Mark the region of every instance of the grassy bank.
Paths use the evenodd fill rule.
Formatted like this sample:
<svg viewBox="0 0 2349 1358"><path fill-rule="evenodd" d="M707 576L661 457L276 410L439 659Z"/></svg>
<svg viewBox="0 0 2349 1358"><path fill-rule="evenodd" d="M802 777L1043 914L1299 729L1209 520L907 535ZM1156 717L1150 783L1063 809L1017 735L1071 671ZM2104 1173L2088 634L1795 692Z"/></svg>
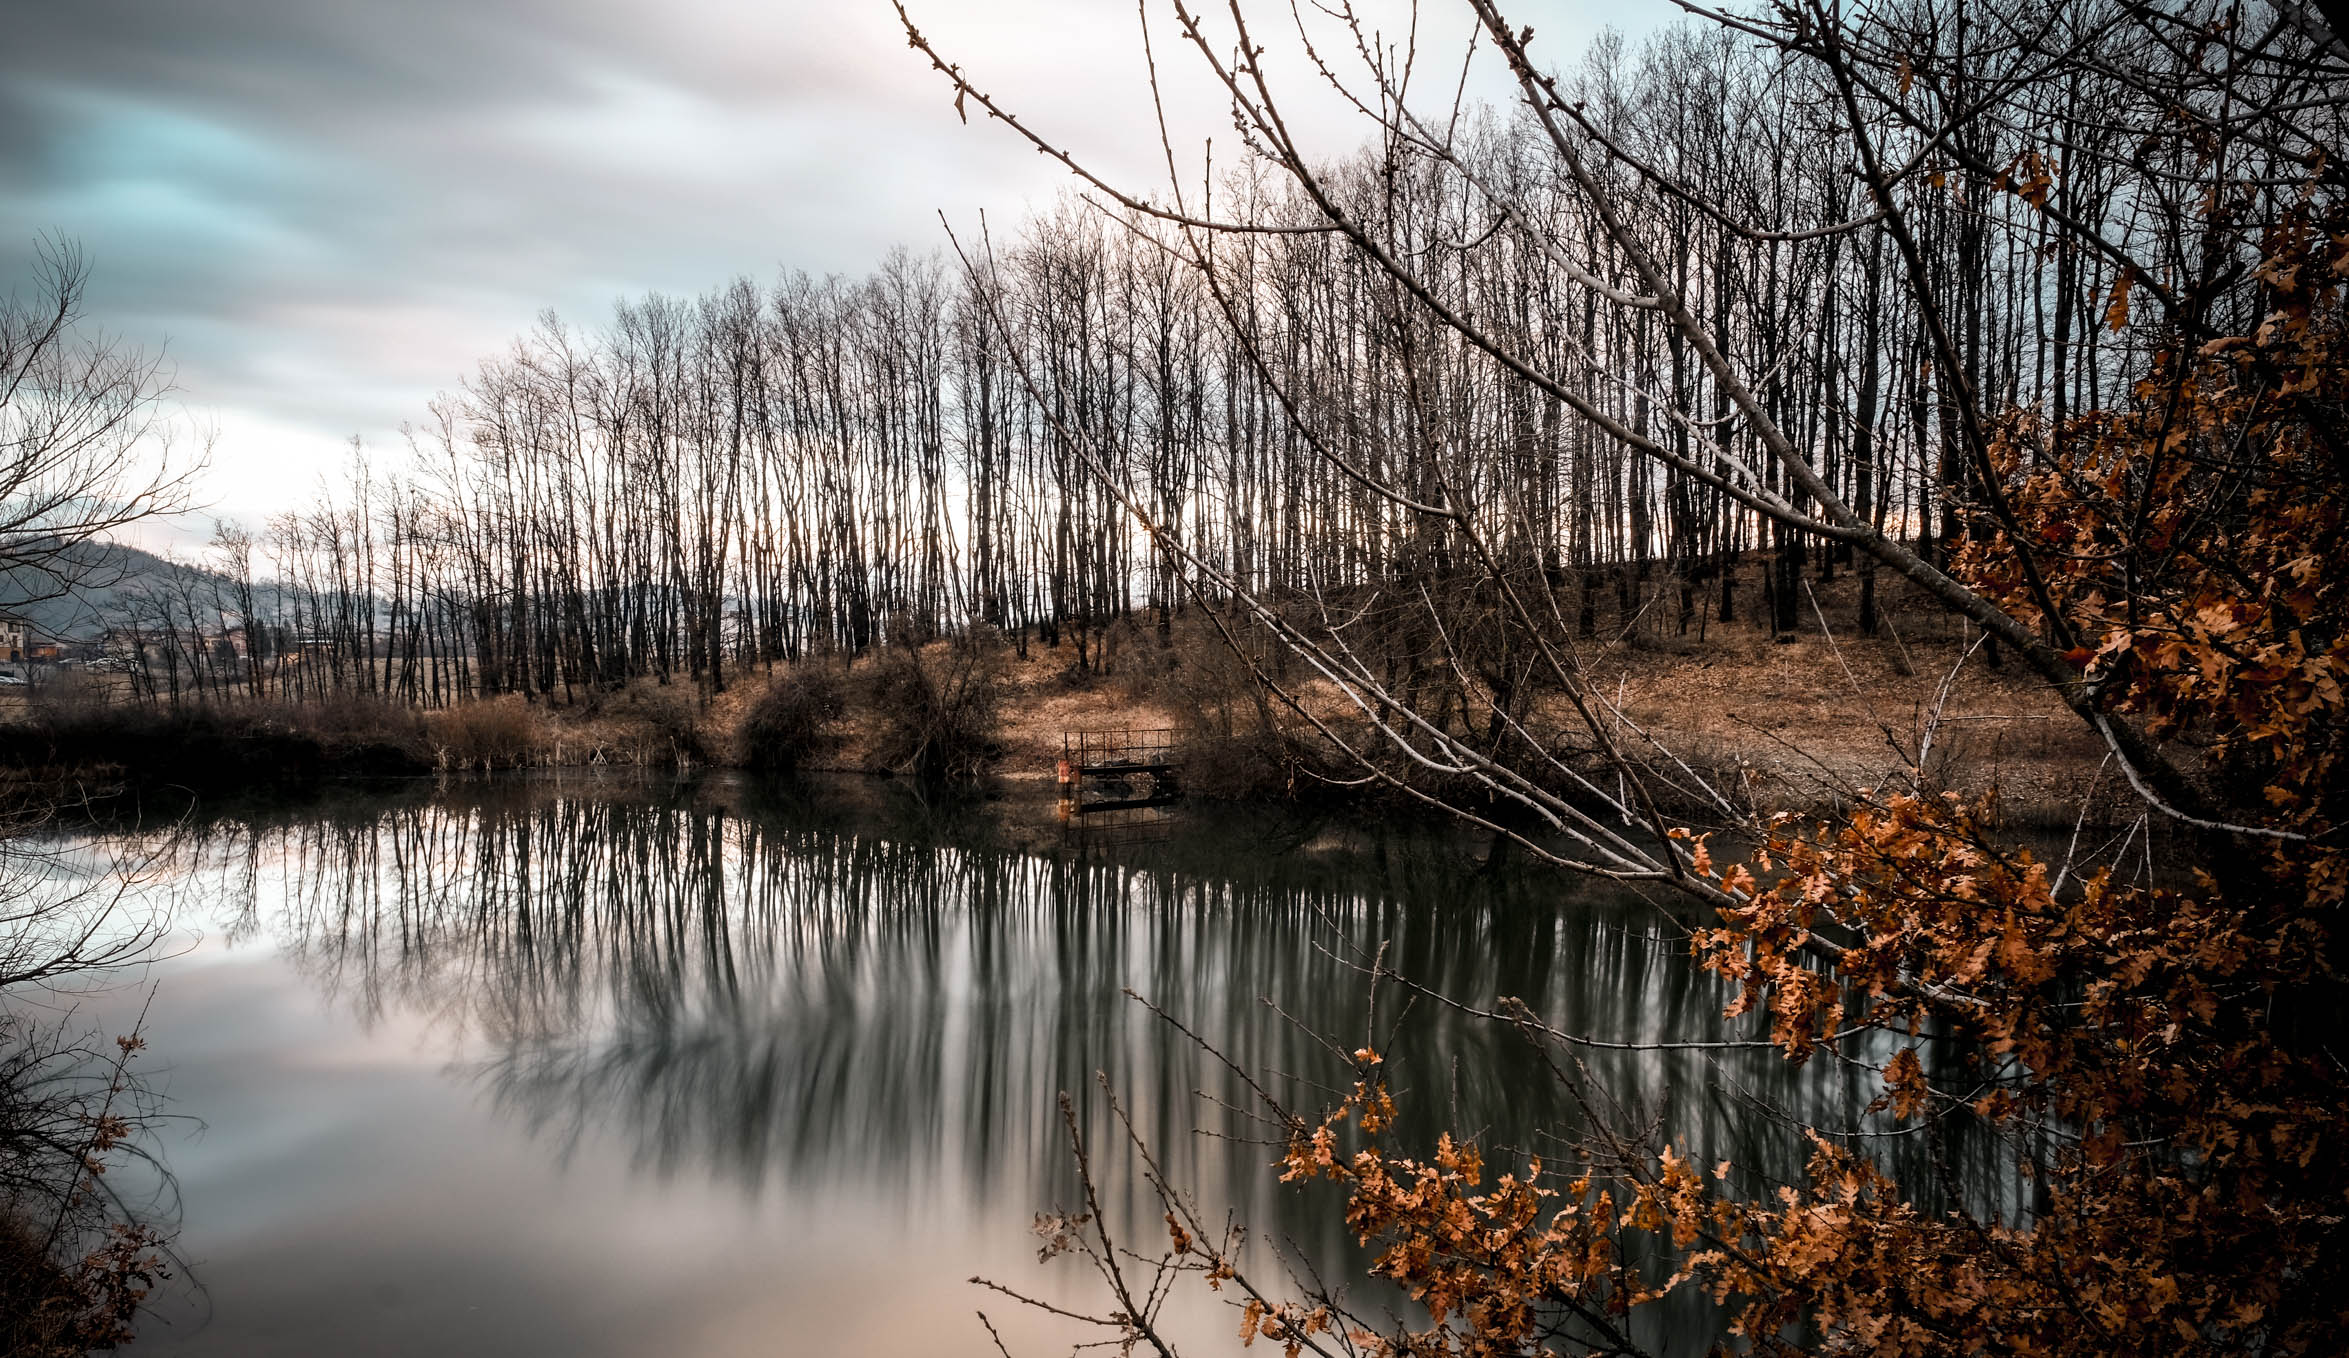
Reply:
<svg viewBox="0 0 2349 1358"><path fill-rule="evenodd" d="M1914 612L1860 636L1849 583L1819 589L1812 629L1789 637L1748 622L1706 622L1701 636L1651 627L1599 633L1578 647L1583 687L1597 696L1608 741L1653 774L1652 792L1667 813L1701 822L1719 818L1695 786L1699 776L1740 809L1803 811L1836 807L1860 790L1927 786L1995 796L2001 820L2015 828L2072 828L2087 806L2089 824L2107 824L2137 813L2125 786L2104 771L2104 747L2034 676L1941 617ZM1248 668L1209 628L1177 622L1170 637L1133 629L1117 637L1106 664L1079 670L1066 652L1038 647L1009 667L995 772L1007 780L1050 780L1063 730L1126 726L1171 726L1182 745L1185 786L1195 794L1239 800L1381 797L1375 788L1357 788L1361 773L1313 729L1318 720L1359 750L1386 752L1387 746L1347 696L1268 645L1254 659L1295 698L1297 710L1263 697ZM1596 782L1617 778L1591 729L1565 694L1553 688L1527 700L1523 725L1560 765ZM1424 687L1413 695L1422 713L1461 710ZM1389 769L1425 785L1428 776L1394 759Z"/></svg>
<svg viewBox="0 0 2349 1358"><path fill-rule="evenodd" d="M1364 750L1383 746L1351 701L1268 643L1244 659L1196 615L1162 629L1122 621L1090 632L1084 646L987 635L736 672L717 690L649 681L565 700L507 695L424 712L357 695L323 702L234 701L162 706L110 703L67 692L36 696L0 726L0 766L21 779L260 791L330 778L558 766L738 767L767 772L842 771L956 782L978 777L1049 784L1065 731L1156 726L1175 730L1192 794L1235 801L1377 796L1375 789L1340 788L1359 774L1314 728L1312 717ZM2097 789L2102 750L2043 688L1963 635L1895 624L1868 638L1839 617L1831 590L1818 610L1828 627L1785 638L1751 624L1706 622L1701 636L1646 627L1592 637L1580 647L1584 686L1607 699L1609 740L1656 771L1669 812L1704 817L1692 772L1743 806L1790 810L1831 805L1855 789L1900 785L1919 769L1934 784L1997 795L2014 825L2071 825L2085 799L2118 810L2117 788ZM1527 699L1524 721L1560 767L1593 779L1616 777L1592 733L1561 690ZM1423 710L1444 711L1437 675L1402 676ZM1267 696L1254 671L1277 678L1297 706Z"/></svg>

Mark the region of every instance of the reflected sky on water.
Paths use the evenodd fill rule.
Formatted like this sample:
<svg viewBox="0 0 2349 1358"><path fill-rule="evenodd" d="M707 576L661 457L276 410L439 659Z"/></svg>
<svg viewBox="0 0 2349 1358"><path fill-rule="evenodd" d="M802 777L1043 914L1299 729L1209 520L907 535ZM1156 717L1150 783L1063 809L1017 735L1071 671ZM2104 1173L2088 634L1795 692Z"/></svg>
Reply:
<svg viewBox="0 0 2349 1358"><path fill-rule="evenodd" d="M1347 1265L1335 1194L1277 1188L1237 1079L1121 991L1143 993L1306 1110L1346 1073L1322 1040L1351 1049L1372 1026L1360 962L1383 943L1389 964L1438 991L1479 1003L1520 996L1558 1027L1617 1042L1720 1037L1721 988L1690 970L1674 919L1635 896L1496 861L1484 844L1441 828L1372 831L1338 820L1190 807L1154 842L1103 848L1011 833L984 809L940 810L881 786L528 778L201 816L177 830L146 900L167 905L188 944L107 1002L113 1022L145 1002L158 1083L201 1132L166 1130L197 1278L147 1323L139 1351L196 1354L934 1354L988 1350L972 1311L983 1305L1021 1352L1065 1352L1066 1340L964 1281L979 1272L1045 1297L1094 1302L1073 1266L1036 1263L1032 1215L1078 1193L1053 1101L1071 1090L1090 1137L1109 1137L1101 1071L1174 1177L1266 1233ZM1540 1053L1497 1025L1388 992L1376 1020L1413 1139L1445 1125L1552 1152L1582 1124ZM1793 1070L1763 1053L1589 1053L1606 1088L1683 1140L1762 1172L1793 1172L1801 1143L1753 1102L1773 1099L1831 1123L1865 1102L1852 1068ZM1104 1155L1112 1213L1156 1222L1121 1159ZM1177 1327L1228 1340L1238 1319L1202 1293ZM1699 1348L1710 1324L1690 1310L1654 1320L1682 1331Z"/></svg>

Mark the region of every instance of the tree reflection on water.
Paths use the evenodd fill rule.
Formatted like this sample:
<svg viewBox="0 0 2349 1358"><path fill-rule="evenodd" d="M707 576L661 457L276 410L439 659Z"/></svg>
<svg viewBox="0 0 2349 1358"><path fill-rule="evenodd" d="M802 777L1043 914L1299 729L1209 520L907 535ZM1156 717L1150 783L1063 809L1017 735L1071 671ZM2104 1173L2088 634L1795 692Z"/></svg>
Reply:
<svg viewBox="0 0 2349 1358"><path fill-rule="evenodd" d="M1361 966L1382 945L1387 965L1432 991L1478 1004L1518 996L1555 1027L1603 1042L1652 1044L1720 1037L1723 993L1688 967L1679 922L1636 896L1486 860L1482 846L1445 830L1357 830L1305 818L1186 810L1162 842L1097 853L1080 846L1020 847L995 818L819 788L780 793L743 782L580 784L521 779L203 822L183 842L212 917L274 940L305 975L371 1024L393 1012L424 1017L456 1039L462 1073L560 1155L589 1135L617 1135L652 1175L716 1175L754 1194L782 1183L848 1184L914 1214L946 1193L996 1206L1015 1222L1077 1190L1055 1117L1055 1094L1075 1092L1089 1140L1113 1134L1094 1073L1106 1074L1174 1180L1329 1259L1349 1249L1331 1204L1271 1184L1271 1149L1238 1078L1123 992L1146 995L1304 1111L1331 1101L1323 1083L1348 1078L1335 1055L1370 1037L1371 995ZM1642 1117L1750 1174L1799 1176L1804 1143L1771 1107L1831 1128L1861 1125L1866 1071L1824 1062L1797 1069L1765 1051L1592 1049L1581 1052L1595 1080ZM1544 1055L1503 1026L1388 988L1379 997L1377 1039L1402 1102L1406 1143L1445 1128L1483 1128L1486 1146L1557 1152L1582 1124ZM1114 1164L1108 1186L1129 1212L1156 1212Z"/></svg>

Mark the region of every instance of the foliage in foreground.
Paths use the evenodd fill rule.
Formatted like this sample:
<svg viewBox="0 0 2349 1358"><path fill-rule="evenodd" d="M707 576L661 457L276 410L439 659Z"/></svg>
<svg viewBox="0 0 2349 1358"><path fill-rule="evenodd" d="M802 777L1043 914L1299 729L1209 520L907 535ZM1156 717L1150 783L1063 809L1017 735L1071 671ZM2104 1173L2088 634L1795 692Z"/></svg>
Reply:
<svg viewBox="0 0 2349 1358"><path fill-rule="evenodd" d="M1154 1259L1118 1243L1091 1210L1042 1220L1046 1255L1075 1251L1092 1261L1118 1305L1104 1318L1127 1346L1173 1352L1156 1325L1172 1277L1195 1273L1241 1308L1240 1339L1286 1351L1391 1356L1649 1352L1647 1312L1693 1300L1719 1309L1731 1346L1762 1353L2103 1355L2332 1352L2349 1328L2349 1070L2336 1045L2344 998L2338 918L2349 879L2341 838L2349 609L2349 217L2320 213L2314 192L2264 233L2256 276L2261 306L2239 333L2197 337L2166 325L2124 405L2048 427L2030 414L2009 417L1992 450L2012 528L1978 525L1953 564L1958 579L2061 649L2069 703L2107 738L2152 820L2173 827L2168 869L2072 871L1999 839L1987 804L1917 782L1822 823L1778 816L1743 862L1716 863L1704 835L1671 832L1716 920L1693 934L1693 959L1730 987L1727 1017L1755 1022L1785 1061L1838 1063L1866 1081L1873 1125L1853 1136L1805 1128L1804 1174L1770 1188L1626 1118L1571 1060L1570 1041L1520 1005L1498 1014L1568 1056L1553 1066L1589 1117L1565 1168L1532 1160L1495 1175L1477 1145L1447 1137L1425 1152L1394 1143L1395 1106L1375 1050L1356 1052L1353 1091L1319 1119L1288 1115L1283 1179L1337 1185L1372 1269L1422 1308L1416 1321L1371 1317L1333 1286L1273 1287L1251 1276L1237 1235L1206 1220L1127 1131L1165 1213L1168 1244ZM1960 1139L1997 1145L1998 1175L2023 1181L2023 1200L1969 1181L1952 1148ZM1923 1183L1878 1151L1895 1137L1922 1148Z"/></svg>
<svg viewBox="0 0 2349 1358"><path fill-rule="evenodd" d="M1427 1327L1384 1335L1349 1319L1333 1301L1249 1302L1244 1333L1299 1351L1326 1337L1373 1354L1504 1354L1546 1346L1633 1352L1620 1318L1679 1289L1701 1289L1729 1310L1732 1334L1756 1351L1917 1354L2322 1353L2349 1329L2349 1147L2343 1143L2349 1076L2333 1046L2341 1004L2337 923L2349 867L2340 843L2349 571L2341 394L2349 389L2349 225L2296 217L2274 229L2260 273L2271 304L2255 331L2161 354L2128 412L2086 416L2056 439L2018 419L2000 445L2022 527L2059 566L2051 583L2099 713L2123 714L2174 747L2198 752L2204 776L2161 790L2201 840L2185 881L2126 880L2101 866L2068 883L2028 850L2002 848L1960 796L1888 796L1833 825L1781 821L1748 863L1698 866L1737 900L1695 939L1698 962L1736 987L1729 1014L1761 1013L1787 1061L1849 1061L1858 1034L1891 1035L1891 1056L1871 1063L1877 1110L1928 1142L1945 1179L1947 1140L1965 1122L1997 1134L2044 1190L2035 1211L2003 1218L1953 1201L1934 1211L1854 1145L1813 1134L1806 1182L1756 1200L1729 1191L1730 1165L1707 1171L1674 1147L1605 1139L1568 1177L1535 1162L1489 1181L1476 1148L1445 1142L1423 1159L1384 1143L1393 1107L1367 1052L1353 1096L1290 1140L1285 1177L1343 1183L1350 1227L1380 1250L1373 1268L1427 1307ZM2034 616L2011 542L1999 535L1972 544L1959 569L2018 615Z"/></svg>
<svg viewBox="0 0 2349 1358"><path fill-rule="evenodd" d="M150 1112L148 1098L129 1066L145 1043L136 1033L116 1039L111 1054L85 1047L56 1024L31 1021L20 1014L0 1014L0 1353L36 1358L58 1358L127 1345L134 1336L134 1323L156 1285L171 1278L169 1235L155 1216L135 1209L105 1176L132 1159L144 1158L137 1141Z"/></svg>

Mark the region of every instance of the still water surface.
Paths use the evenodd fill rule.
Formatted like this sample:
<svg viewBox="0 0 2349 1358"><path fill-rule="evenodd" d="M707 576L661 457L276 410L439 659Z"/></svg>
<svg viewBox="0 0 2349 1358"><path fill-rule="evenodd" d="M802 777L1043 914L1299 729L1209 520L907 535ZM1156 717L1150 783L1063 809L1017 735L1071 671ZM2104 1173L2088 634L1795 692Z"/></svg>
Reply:
<svg viewBox="0 0 2349 1358"><path fill-rule="evenodd" d="M1721 990L1690 971L1674 920L1638 897L1515 867L1461 834L1202 808L1178 811L1159 842L1104 847L1006 831L1000 815L939 810L866 783L778 789L747 782L516 780L203 816L177 830L139 902L170 913L177 953L99 1003L114 1025L145 1004L157 1084L181 1118L161 1138L184 1200L181 1247L195 1269L147 1324L137 1350L157 1354L733 1355L991 1353L973 1310L985 1308L1018 1352L1066 1352L1068 1337L966 1282L975 1273L1066 1303L1097 1303L1072 1263L1038 1264L1032 1215L1078 1194L1053 1104L1070 1090L1091 1137L1111 1136L1100 1071L1178 1180L1268 1235L1345 1264L1335 1197L1273 1186L1235 1082L1123 990L1142 993L1308 1109L1344 1071L1322 1040L1351 1049L1374 1024L1358 962L1383 943L1390 966L1475 1002L1521 996L1562 1028L1622 1041L1721 1036ZM1443 1125L1481 1132L1488 1145L1546 1148L1580 1124L1541 1056L1498 1026L1386 993L1375 1018L1413 1137ZM1748 1112L1754 1095L1815 1107L1850 1099L1839 1075L1694 1052L1592 1055L1611 1091L1711 1153L1787 1172L1800 1145ZM1205 1293L1181 1303L1178 1327L1232 1349L1237 1317ZM1117 1155L1103 1153L1113 1215L1152 1221ZM1701 1344L1707 1323L1662 1317Z"/></svg>

